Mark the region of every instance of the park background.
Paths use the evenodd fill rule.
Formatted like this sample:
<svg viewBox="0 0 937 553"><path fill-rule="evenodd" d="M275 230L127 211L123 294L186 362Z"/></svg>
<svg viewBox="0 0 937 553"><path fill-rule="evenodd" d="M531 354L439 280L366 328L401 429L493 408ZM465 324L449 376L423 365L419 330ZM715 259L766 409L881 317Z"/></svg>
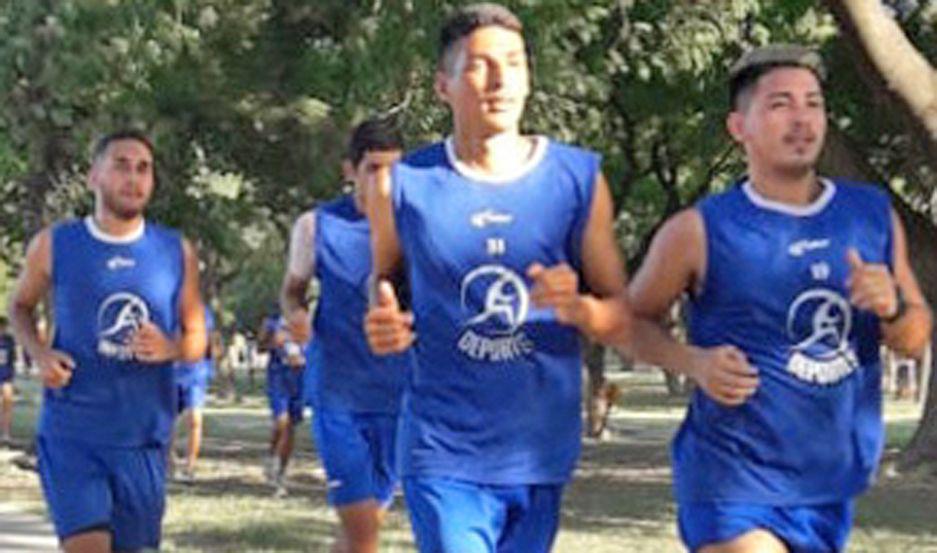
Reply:
<svg viewBox="0 0 937 553"><path fill-rule="evenodd" d="M150 218L180 228L200 249L204 291L226 331L252 332L275 297L281 280L289 226L300 212L343 191L339 168L348 129L366 116L393 116L412 148L448 133L448 114L431 91L437 30L448 9L461 2L431 0L0 0L0 304L4 304L28 237L53 220L87 213L92 200L83 185L90 143L104 131L129 126L145 129L156 142L159 185ZM615 198L618 237L633 272L653 232L667 216L728 185L742 170L741 156L724 131L727 68L746 49L774 41L814 45L827 61L830 77L826 90L831 125L822 164L823 172L875 182L888 189L907 228L912 261L931 305L937 304L937 105L937 3L931 0L635 1L519 0L506 3L522 17L534 54L534 86L523 128L599 150ZM196 487L172 489L166 527L168 550L318 550L326 547L334 520L324 505L324 485L308 439L293 474L300 490L284 500L274 500L259 478L267 425L261 389L240 381L241 402L213 401L208 412L205 478ZM669 395L658 372L617 370L612 356L609 377L625 388L605 442L587 443L579 473L567 497L557 551L676 551L666 443L682 413L684 399ZM922 402L890 401L887 474L861 504L854 551L937 551L937 377ZM0 463L0 501L43 512L34 475ZM36 384L26 377L20 382L17 434L29 435L36 404ZM411 550L405 515L396 508L386 550Z"/></svg>

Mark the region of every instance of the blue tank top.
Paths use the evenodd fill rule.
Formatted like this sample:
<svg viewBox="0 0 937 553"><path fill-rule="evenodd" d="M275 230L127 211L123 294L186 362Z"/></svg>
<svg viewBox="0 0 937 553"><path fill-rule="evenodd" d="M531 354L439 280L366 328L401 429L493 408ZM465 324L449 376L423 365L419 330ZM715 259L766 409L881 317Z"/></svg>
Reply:
<svg viewBox="0 0 937 553"><path fill-rule="evenodd" d="M363 332L363 321L368 305L368 281L371 271L370 234L367 218L357 210L352 197L347 195L322 205L316 209L315 258L315 273L320 285L320 294L314 320L314 333L318 351L319 364L311 397L314 407L360 413L396 414L399 410L402 390L407 368L412 362L412 353L383 357L372 355Z"/></svg>
<svg viewBox="0 0 937 553"><path fill-rule="evenodd" d="M878 319L869 312L857 310L849 304L847 249L856 247L864 261L891 266L893 254L890 204L884 192L873 187L826 181L823 194L810 206L798 209L786 208L758 196L745 183L701 202L698 207L705 225L708 261L701 294L690 301L689 330L691 342L706 347L730 344L740 348L759 373L760 385L755 395L740 407L722 407L697 390L673 445L676 491L679 501L736 501L783 505L799 505L838 502L858 494L870 484L883 447Z"/></svg>
<svg viewBox="0 0 937 553"><path fill-rule="evenodd" d="M15 358L15 341L11 334L2 334L0 337L0 368L5 369L13 369Z"/></svg>
<svg viewBox="0 0 937 553"><path fill-rule="evenodd" d="M449 142L435 144L411 154L393 169L395 218L412 295L415 318L417 363L405 394L400 437L403 475L441 476L488 484L562 483L569 479L580 451L580 410L581 356L577 329L557 323L552 310L535 308L530 301L527 268L536 261L546 266L566 262L578 270L584 229L588 216L600 160L596 154L540 138L532 159L513 175L494 183L459 165Z"/></svg>
<svg viewBox="0 0 937 553"><path fill-rule="evenodd" d="M186 362L180 361L175 364L175 376L176 382L181 384L196 381L200 381L204 382L211 379L214 374L214 363L210 346L211 340L211 336L215 327L214 317L211 309L206 305L204 310L206 337L209 343L209 347L207 347L203 357L197 361L191 362Z"/></svg>
<svg viewBox="0 0 937 553"><path fill-rule="evenodd" d="M45 389L38 434L119 447L135 447L164 444L168 441L175 410L173 363L147 364L136 361L129 349L128 340L141 323L150 321L171 337L179 331L178 308L184 273L184 255L180 236L174 231L147 222L140 237L129 241L114 241L92 233L89 220L74 220L56 225L52 231L52 288L54 329L53 348L66 352L75 360L76 367L69 385L60 389Z"/></svg>

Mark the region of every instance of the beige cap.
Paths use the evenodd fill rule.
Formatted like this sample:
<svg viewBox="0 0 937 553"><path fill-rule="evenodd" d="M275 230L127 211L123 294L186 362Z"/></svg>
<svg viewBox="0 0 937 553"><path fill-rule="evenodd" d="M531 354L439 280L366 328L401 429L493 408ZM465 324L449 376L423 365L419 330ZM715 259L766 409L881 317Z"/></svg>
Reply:
<svg viewBox="0 0 937 553"><path fill-rule="evenodd" d="M826 69L820 56L817 52L804 46L788 44L775 44L756 48L747 52L741 56L731 68L729 74L732 81L743 73L753 69L765 66L789 66L802 67L813 71L821 81L826 79Z"/></svg>

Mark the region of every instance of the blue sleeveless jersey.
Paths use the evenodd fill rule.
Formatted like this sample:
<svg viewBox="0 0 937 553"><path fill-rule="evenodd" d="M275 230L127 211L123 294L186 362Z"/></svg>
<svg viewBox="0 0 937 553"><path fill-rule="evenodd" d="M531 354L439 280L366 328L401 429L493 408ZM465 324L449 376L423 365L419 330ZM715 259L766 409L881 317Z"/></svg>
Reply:
<svg viewBox="0 0 937 553"><path fill-rule="evenodd" d="M697 390L673 446L676 493L679 501L736 501L783 505L799 505L838 502L858 494L870 484L883 447L878 320L872 313L858 310L849 304L847 249L856 247L864 261L891 266L893 253L890 205L885 193L873 187L826 181L823 195L809 207L793 211L761 198L745 183L701 202L698 207L705 225L707 264L702 293L690 301L689 328L692 343L706 347L730 344L740 348L759 373L760 385L755 395L740 407L722 407Z"/></svg>
<svg viewBox="0 0 937 553"><path fill-rule="evenodd" d="M320 291L314 322L314 331L318 361L311 398L313 406L346 412L396 414L399 410L402 391L408 367L412 364L412 353L383 357L372 355L363 332L363 322L368 304L368 281L371 271L370 234L367 218L357 210L352 196L344 196L316 208L315 259L315 274L319 281Z"/></svg>
<svg viewBox="0 0 937 553"><path fill-rule="evenodd" d="M167 443L175 410L173 363L151 364L137 362L129 350L128 342L132 334L143 322L150 321L171 337L179 331L178 307L184 272L184 258L181 237L175 232L147 222L141 237L129 242L106 241L91 234L88 221L77 220L58 224L52 231L52 288L54 327L53 348L66 352L75 360L76 367L69 385L60 389L45 389L38 434L119 447L134 447Z"/></svg>
<svg viewBox="0 0 937 553"><path fill-rule="evenodd" d="M177 383L184 383L196 381L206 382L214 376L214 364L210 345L211 341L211 335L215 328L215 320L212 310L206 305L204 309L206 336L210 346L206 348L204 356L199 360L192 362L186 362L180 361L175 364L175 378Z"/></svg>
<svg viewBox="0 0 937 553"><path fill-rule="evenodd" d="M15 341L12 335L4 333L5 334L0 334L0 369L12 370L15 363Z"/></svg>
<svg viewBox="0 0 937 553"><path fill-rule="evenodd" d="M557 323L552 310L535 308L530 301L527 268L536 262L548 267L563 262L579 269L582 239L600 163L597 154L540 139L532 160L511 177L494 183L461 167L452 152L451 142L435 144L411 154L393 169L395 217L412 294L415 321L417 363L406 392L399 439L403 475L441 476L488 484L562 483L569 479L580 451L580 410L581 360L577 329Z"/></svg>

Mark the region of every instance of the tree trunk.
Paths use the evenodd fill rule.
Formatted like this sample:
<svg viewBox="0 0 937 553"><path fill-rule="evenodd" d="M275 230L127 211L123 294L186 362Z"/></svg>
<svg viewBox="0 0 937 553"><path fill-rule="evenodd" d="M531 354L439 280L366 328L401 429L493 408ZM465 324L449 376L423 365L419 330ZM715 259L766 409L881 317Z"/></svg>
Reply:
<svg viewBox="0 0 937 553"><path fill-rule="evenodd" d="M901 116L909 132L914 138L913 143L930 167L937 170L937 72L909 40L895 20L887 13L883 3L877 0L826 0L825 4L834 16L840 28L842 38L855 54L854 58L860 66L860 72L872 92L878 94L885 92L895 101L891 102L894 112Z"/></svg>

